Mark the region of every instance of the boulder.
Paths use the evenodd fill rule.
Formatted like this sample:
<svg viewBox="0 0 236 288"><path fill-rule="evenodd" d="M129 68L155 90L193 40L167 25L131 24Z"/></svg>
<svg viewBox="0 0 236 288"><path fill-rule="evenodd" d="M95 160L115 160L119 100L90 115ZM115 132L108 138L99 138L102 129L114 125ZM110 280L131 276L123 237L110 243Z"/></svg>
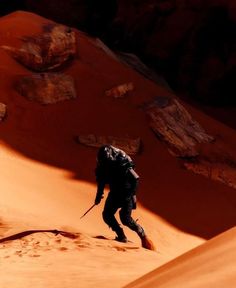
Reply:
<svg viewBox="0 0 236 288"><path fill-rule="evenodd" d="M87 134L89 135L80 135L75 138L78 143L93 147L100 147L103 145L112 145L124 151L128 154L130 155L134 155L139 153L141 148L141 139L139 138L122 137L106 136L100 136L92 134Z"/></svg>
<svg viewBox="0 0 236 288"><path fill-rule="evenodd" d="M60 73L41 73L39 74L35 74L22 76L17 78L15 85L16 90L23 96L30 100L35 101L42 104L51 104L66 100L72 99L76 98L76 92L73 77Z"/></svg>
<svg viewBox="0 0 236 288"><path fill-rule="evenodd" d="M2 46L2 48L10 53L15 59L26 67L34 71L38 71L38 72L51 70L62 66L69 60L75 56L77 51L77 44L75 32L71 28L61 25L50 23L51 24L44 25L42 33L38 35L34 35L30 37L25 37L22 39L23 43L20 49L14 47L6 46Z"/></svg>

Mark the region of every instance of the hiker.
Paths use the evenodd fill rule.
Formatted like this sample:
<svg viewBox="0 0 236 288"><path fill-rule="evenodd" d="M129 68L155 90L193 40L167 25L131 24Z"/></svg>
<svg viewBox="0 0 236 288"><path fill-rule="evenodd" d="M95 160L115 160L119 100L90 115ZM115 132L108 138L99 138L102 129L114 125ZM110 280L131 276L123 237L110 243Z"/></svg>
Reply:
<svg viewBox="0 0 236 288"><path fill-rule="evenodd" d="M152 249L152 244L145 234L144 230L131 216L132 210L136 208L136 194L139 178L138 174L134 170L134 164L131 158L123 151L111 145L105 145L99 148L97 156L97 166L95 171L97 183L97 192L95 200L95 205L98 205L103 197L105 185L109 184L110 191L106 200L103 212L103 220L117 235L116 240L123 242L128 242L127 238L124 233L124 231L116 220L115 214L119 208L119 214L121 223L137 233L141 240L143 248Z"/></svg>

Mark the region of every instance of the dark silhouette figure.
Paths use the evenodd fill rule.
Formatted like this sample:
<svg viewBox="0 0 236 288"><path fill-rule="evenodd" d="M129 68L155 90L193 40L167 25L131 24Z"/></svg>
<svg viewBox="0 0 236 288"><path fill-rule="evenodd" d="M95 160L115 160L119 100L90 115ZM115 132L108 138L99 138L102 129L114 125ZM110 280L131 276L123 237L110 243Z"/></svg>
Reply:
<svg viewBox="0 0 236 288"><path fill-rule="evenodd" d="M116 220L115 214L119 208L119 214L121 223L137 233L141 240L144 248L153 249L152 243L147 237L143 229L131 216L132 210L136 208L136 194L139 178L138 174L134 170L134 164L131 158L123 151L111 145L105 145L100 148L97 155L97 166L95 171L97 183L98 183L95 204L98 205L103 197L105 185L109 184L110 191L106 200L103 212L103 220L117 235L116 240L123 242L127 242L127 238L124 233L124 231Z"/></svg>

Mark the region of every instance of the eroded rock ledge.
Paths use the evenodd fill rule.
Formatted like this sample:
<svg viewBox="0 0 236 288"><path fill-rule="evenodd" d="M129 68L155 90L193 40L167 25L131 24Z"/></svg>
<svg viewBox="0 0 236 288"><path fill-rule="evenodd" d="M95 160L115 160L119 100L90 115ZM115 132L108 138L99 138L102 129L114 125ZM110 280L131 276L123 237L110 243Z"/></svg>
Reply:
<svg viewBox="0 0 236 288"><path fill-rule="evenodd" d="M15 87L18 92L23 96L30 100L38 102L42 104L52 104L66 100L72 99L76 98L76 91L73 78L68 75L60 73L39 73L41 74L36 74L21 76L16 80Z"/></svg>
<svg viewBox="0 0 236 288"><path fill-rule="evenodd" d="M99 147L106 144L115 146L116 147L123 150L130 155L134 155L139 153L141 148L141 139L139 138L124 137L104 136L100 136L92 134L88 134L86 135L80 135L76 137L76 141L81 144L83 144L87 146L95 147Z"/></svg>
<svg viewBox="0 0 236 288"><path fill-rule="evenodd" d="M206 133L206 131L202 128L198 122L194 120L187 110L183 107L177 99L170 97L166 97L157 97L156 100L144 106L144 109L147 115L149 124L151 128L154 132L160 139L166 143L171 153L178 157L188 158L199 156L199 152L197 148L197 144L202 143L206 143L211 142L215 139Z"/></svg>
<svg viewBox="0 0 236 288"><path fill-rule="evenodd" d="M22 38L23 43L20 49L14 47L6 46L0 47L5 50L15 59L20 63L29 69L35 71L39 72L44 71L48 71L63 66L65 63L76 55L77 48L76 37L75 32L71 28L58 24L48 23L42 27L42 33L37 35L29 36Z"/></svg>

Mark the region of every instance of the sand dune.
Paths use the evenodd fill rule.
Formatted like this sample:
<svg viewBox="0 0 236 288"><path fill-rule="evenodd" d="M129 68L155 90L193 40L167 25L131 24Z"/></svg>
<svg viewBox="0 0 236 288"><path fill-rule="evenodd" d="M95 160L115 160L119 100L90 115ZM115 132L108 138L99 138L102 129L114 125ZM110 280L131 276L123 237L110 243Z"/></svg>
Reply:
<svg viewBox="0 0 236 288"><path fill-rule="evenodd" d="M31 230L60 230L78 235L78 240L46 232L35 233L22 238L0 243L0 255L1 259L0 278L1 287L21 288L38 287L99 287L121 287L161 265L235 225L236 221L235 211L236 195L234 190L224 185L194 174L182 168L178 160L170 155L166 148L151 132L140 105L158 95L169 95L170 92L143 77L109 56L106 52L95 45L93 40L86 35L77 31L78 45L78 57L63 70L74 78L78 97L73 100L45 106L27 100L16 92L13 85L15 77L32 73L0 49L0 101L8 106L8 117L0 126L0 239ZM157 247L157 253L140 248L140 241L135 234L127 230L127 235L132 242L125 245L112 240L115 234L102 222L101 215L104 202L93 210L84 218L80 220L80 216L93 204L96 190L94 175L94 167L96 163L96 148L88 148L75 142L73 138L79 134L89 134L140 137L143 143L143 152L134 158L141 180L138 209L134 213L134 219L138 218ZM49 21L34 14L22 12L15 12L0 19L0 45L20 47L20 37L33 35L40 32L43 24ZM236 136L234 131L192 108L188 107L196 119L213 135L220 134L223 143L235 148ZM134 89L127 98L117 99L106 97L105 92L115 86L130 82L134 83Z"/></svg>
<svg viewBox="0 0 236 288"><path fill-rule="evenodd" d="M190 251L139 279L126 287L128 288L135 287L169 287L173 288L178 287L186 287L190 288L195 287L235 287L236 283L236 266L235 262L236 234L236 227L208 241L204 244Z"/></svg>

